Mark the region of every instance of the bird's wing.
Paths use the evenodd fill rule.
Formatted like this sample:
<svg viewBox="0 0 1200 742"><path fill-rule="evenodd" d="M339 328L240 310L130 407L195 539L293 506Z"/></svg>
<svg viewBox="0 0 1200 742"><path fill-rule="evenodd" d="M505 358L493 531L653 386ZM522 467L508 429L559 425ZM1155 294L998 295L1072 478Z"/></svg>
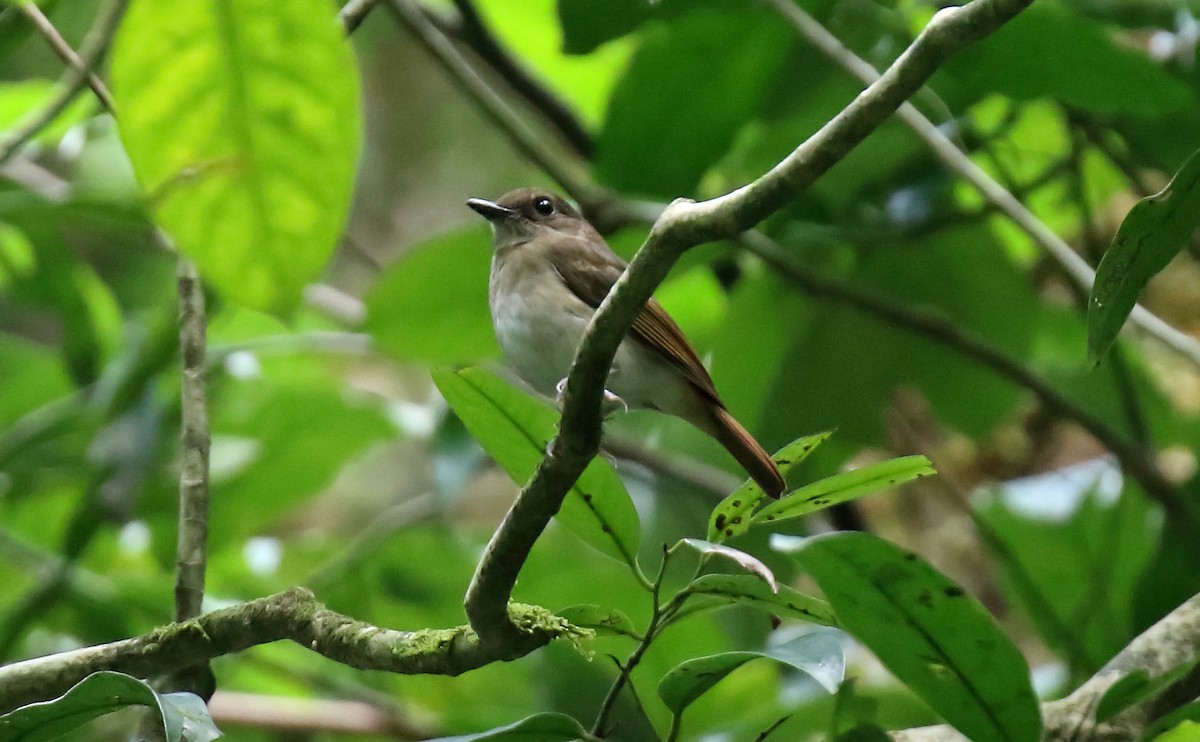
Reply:
<svg viewBox="0 0 1200 742"><path fill-rule="evenodd" d="M660 354L677 368L705 396L717 403L721 402L709 373L679 327L658 302L651 298L636 318L631 329L632 337ZM626 267L625 262L602 243L604 250L582 249L580 245L563 242L557 249L550 251L551 262L562 281L573 294L593 308L598 308Z"/></svg>

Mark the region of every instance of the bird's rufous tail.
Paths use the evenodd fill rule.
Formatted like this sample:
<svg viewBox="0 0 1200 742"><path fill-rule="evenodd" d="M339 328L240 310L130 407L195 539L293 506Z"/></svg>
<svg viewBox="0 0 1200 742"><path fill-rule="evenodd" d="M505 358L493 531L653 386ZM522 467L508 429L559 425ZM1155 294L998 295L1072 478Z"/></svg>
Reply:
<svg viewBox="0 0 1200 742"><path fill-rule="evenodd" d="M715 430L715 436L770 498L779 498L786 486L785 481L778 468L769 455L756 440L725 408L714 404L711 409Z"/></svg>

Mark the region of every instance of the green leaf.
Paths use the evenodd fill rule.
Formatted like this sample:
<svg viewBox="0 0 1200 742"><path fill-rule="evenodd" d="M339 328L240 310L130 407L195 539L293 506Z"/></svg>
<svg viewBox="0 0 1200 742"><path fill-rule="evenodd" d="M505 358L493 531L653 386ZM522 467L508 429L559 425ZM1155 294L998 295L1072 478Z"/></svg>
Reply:
<svg viewBox="0 0 1200 742"><path fill-rule="evenodd" d="M1113 242L1098 266L1088 306L1088 354L1092 363L1097 364L1109 349L1136 302L1138 295L1150 279L1169 263L1200 224L1200 151L1196 151L1185 163L1162 191L1139 201L1130 211L1119 228Z"/></svg>
<svg viewBox="0 0 1200 742"><path fill-rule="evenodd" d="M753 516L752 523L776 522L802 516L924 476L937 473L929 460L922 455L913 455L876 463L862 468L833 475L806 485L769 504Z"/></svg>
<svg viewBox="0 0 1200 742"><path fill-rule="evenodd" d="M157 219L183 253L195 260L205 280L233 299L263 309L287 310L298 302L302 287L320 275L339 240L349 206L360 139L359 85L355 60L334 14L335 7L324 0L196 0L165 13L155 0L138 0L129 7L114 43L111 74L121 136L139 182L154 201Z"/></svg>
<svg viewBox="0 0 1200 742"><path fill-rule="evenodd" d="M1154 742L1197 742L1200 738L1200 723L1189 720L1184 720L1176 726L1169 730L1162 733L1154 738Z"/></svg>
<svg viewBox="0 0 1200 742"><path fill-rule="evenodd" d="M1188 674L1197 663L1195 660L1189 660L1152 679L1145 669L1137 669L1123 676L1110 686L1098 702L1095 712L1096 723L1102 723L1131 707L1155 698Z"/></svg>
<svg viewBox="0 0 1200 742"><path fill-rule="evenodd" d="M648 0L609 0L600 4L592 0L557 0L557 10L562 31L563 42L562 49L565 54L577 55L588 54L604 43L625 35L638 27L651 14L652 6Z"/></svg>
<svg viewBox="0 0 1200 742"><path fill-rule="evenodd" d="M204 702L192 693L158 694L150 685L139 679L117 672L103 671L87 676L58 699L26 705L0 717L0 738L8 742L39 742L55 739L93 719L132 705L148 706L159 710L163 724L163 731L168 742L208 742L221 736L208 714Z"/></svg>
<svg viewBox="0 0 1200 742"><path fill-rule="evenodd" d="M1018 649L1002 633L986 610L957 586L918 557L869 534L844 532L809 538L796 553L797 560L814 576L833 606L841 626L872 650L887 668L959 731L976 742L1037 742L1041 729L1040 713L1028 669Z"/></svg>
<svg viewBox="0 0 1200 742"><path fill-rule="evenodd" d="M414 248L382 273L366 299L367 317L365 328L384 350L402 359L435 364L467 363L499 354L488 309L488 285L491 255L490 240L481 229L472 228L446 234Z"/></svg>
<svg viewBox="0 0 1200 742"><path fill-rule="evenodd" d="M744 569L761 578L773 593L778 591L779 587L772 571L760 560L742 551L718 544L697 539L685 538L679 542L697 551L702 555L716 555L721 556L734 562Z"/></svg>
<svg viewBox="0 0 1200 742"><path fill-rule="evenodd" d="M622 635L638 640L642 638L630 619L620 611L593 604L580 604L561 609L554 613L576 626L594 629L598 632Z"/></svg>
<svg viewBox="0 0 1200 742"><path fill-rule="evenodd" d="M658 687L659 696L674 715L678 716L692 703L730 673L749 661L760 658L769 658L791 666L808 674L830 693L834 692L844 676L845 662L840 642L830 634L816 633L802 636L780 645L763 651L734 651L688 660L675 667L665 675Z"/></svg>
<svg viewBox="0 0 1200 742"><path fill-rule="evenodd" d="M778 591L773 591L759 579L749 575L706 574L692 581L687 588L691 593L712 595L754 607L772 614L791 617L831 627L837 626L837 620L832 607L825 601L805 594L785 585L778 586Z"/></svg>
<svg viewBox="0 0 1200 742"><path fill-rule="evenodd" d="M639 48L612 95L604 125L597 139L596 172L607 185L626 191L667 198L693 192L701 176L726 152L739 128L754 117L755 109L795 38L773 15L760 12L727 12L703 8L671 21L644 28Z"/></svg>
<svg viewBox="0 0 1200 742"><path fill-rule="evenodd" d="M751 522L749 515L765 498L765 494L759 485L752 480L748 480L719 503L714 509L710 517L707 536L710 541L724 541L748 530ZM802 437L785 446L772 456L781 473L785 476L831 435L832 430L821 433Z"/></svg>
<svg viewBox="0 0 1200 742"><path fill-rule="evenodd" d="M1172 742L1192 742L1200 737L1200 700L1196 700L1182 706L1160 718L1148 727L1143 735L1142 740L1148 740ZM1185 732L1193 736L1184 736Z"/></svg>
<svg viewBox="0 0 1200 742"><path fill-rule="evenodd" d="M540 713L528 717L512 724L473 734L439 738L430 742L480 742L487 741L504 742L508 741L531 742L566 742L571 740L586 739L590 737L577 720L564 714L556 713Z"/></svg>
<svg viewBox="0 0 1200 742"><path fill-rule="evenodd" d="M440 370L433 372L433 380L451 407L487 452L519 484L526 482L539 464L554 433L558 416L556 412L519 391L493 374L478 368L469 368L458 372ZM639 519L628 493L610 464L599 456L590 463L565 499L556 517L560 523L599 551L637 568L636 556L640 539Z"/></svg>

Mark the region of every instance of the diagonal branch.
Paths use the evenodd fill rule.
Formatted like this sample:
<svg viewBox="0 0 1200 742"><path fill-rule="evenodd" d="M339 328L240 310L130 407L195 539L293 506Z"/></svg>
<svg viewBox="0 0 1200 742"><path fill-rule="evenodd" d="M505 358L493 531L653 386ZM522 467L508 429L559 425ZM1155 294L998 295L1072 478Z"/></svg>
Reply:
<svg viewBox="0 0 1200 742"><path fill-rule="evenodd" d="M1095 273L1085 259L1076 252L1012 194L975 163L940 129L910 103L899 106L896 116L920 138L943 164L970 184L991 204L1011 220L1062 267L1073 282L1087 293L1094 283ZM792 0L766 0L792 27L828 58L869 86L881 77L873 66L859 57ZM1200 367L1200 341L1172 327L1140 305L1136 305L1130 317L1132 323L1149 335Z"/></svg>
<svg viewBox="0 0 1200 742"><path fill-rule="evenodd" d="M53 24L32 0L27 0L18 5L21 11L46 39L50 46L63 62L82 75L87 83L107 111L112 112L114 108L111 94L97 75L91 71L91 65L84 61L61 35Z"/></svg>
<svg viewBox="0 0 1200 742"><path fill-rule="evenodd" d="M560 430L549 451L492 538L468 590L465 607L471 624L485 640L512 636L520 631L508 621L507 604L521 567L546 524L560 506L564 495L597 451L600 442L601 394L617 347L639 311L679 257L691 246L744 232L786 204L861 142L926 82L941 63L958 50L992 32L1029 5L1032 0L976 0L968 5L939 11L914 42L881 77L819 131L758 180L719 198L701 202L678 200L671 204L654 225L648 239L597 311L584 336L569 375Z"/></svg>

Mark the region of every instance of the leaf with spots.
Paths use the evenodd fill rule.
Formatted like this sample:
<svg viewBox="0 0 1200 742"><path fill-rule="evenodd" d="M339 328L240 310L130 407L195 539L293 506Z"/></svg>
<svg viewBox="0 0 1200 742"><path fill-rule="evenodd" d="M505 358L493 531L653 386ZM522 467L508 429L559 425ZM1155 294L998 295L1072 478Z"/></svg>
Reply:
<svg viewBox="0 0 1200 742"><path fill-rule="evenodd" d="M709 541L720 542L745 532L751 524L750 514L766 497L761 487L752 480L748 480L715 507L710 517L707 536ZM831 435L832 431L821 433L800 438L785 446L772 456L781 473L785 476Z"/></svg>
<svg viewBox="0 0 1200 742"><path fill-rule="evenodd" d="M1125 217L1111 245L1099 263L1088 304L1088 356L1097 365L1111 347L1146 284L1173 259L1200 225L1200 151L1196 151L1185 163L1162 191L1138 201Z"/></svg>
<svg viewBox="0 0 1200 742"><path fill-rule="evenodd" d="M779 585L777 591L773 591L759 579L749 575L706 574L692 581L687 588L689 592L699 595L711 595L733 602L744 604L775 615L795 618L827 626L838 626L833 609L826 601L805 594L785 585Z"/></svg>
<svg viewBox="0 0 1200 742"><path fill-rule="evenodd" d="M937 473L930 462L925 456L915 455L888 460L850 471L840 473L811 483L796 490L777 501L771 503L753 515L752 524L759 524L775 522L796 518L921 477Z"/></svg>
<svg viewBox="0 0 1200 742"><path fill-rule="evenodd" d="M772 659L806 673L830 693L834 692L844 676L845 660L840 642L829 633L815 633L802 636L764 651L735 651L687 660L669 671L660 682L658 689L659 697L677 718L693 702L732 672L751 660L762 658Z"/></svg>
<svg viewBox="0 0 1200 742"><path fill-rule="evenodd" d="M172 4L169 13L155 0L136 0L129 7L114 43L111 76L121 138L138 181L152 202L156 219L181 252L195 260L205 280L229 298L260 309L286 310L298 303L304 285L319 277L339 240L349 208L361 136L359 83L354 55L335 16L335 6L325 0L197 0Z"/></svg>
<svg viewBox="0 0 1200 742"><path fill-rule="evenodd" d="M632 622L625 614L618 610L605 608L594 604L580 604L557 610L555 614L576 626L592 629L599 633L622 635L638 640L642 640L642 635L637 631Z"/></svg>
<svg viewBox="0 0 1200 742"><path fill-rule="evenodd" d="M734 562L744 569L761 578L773 593L778 591L779 587L771 570L760 560L740 550L707 541L697 539L685 538L679 542L699 552L703 558L712 555L721 556Z"/></svg>
<svg viewBox="0 0 1200 742"><path fill-rule="evenodd" d="M558 415L553 409L521 392L494 374L478 368L468 368L460 371L438 370L433 372L433 380L450 406L487 453L519 484L524 484L538 466L555 431ZM640 522L630 496L611 465L598 456L587 467L565 499L556 517L561 524L594 548L637 569L636 557L640 539Z"/></svg>
<svg viewBox="0 0 1200 742"><path fill-rule="evenodd" d="M1025 661L983 606L917 556L867 533L839 532L807 539L794 554L802 566L815 578L837 613L839 625L872 650L890 671L966 737L977 742L1037 742L1041 732L1040 711Z"/></svg>

